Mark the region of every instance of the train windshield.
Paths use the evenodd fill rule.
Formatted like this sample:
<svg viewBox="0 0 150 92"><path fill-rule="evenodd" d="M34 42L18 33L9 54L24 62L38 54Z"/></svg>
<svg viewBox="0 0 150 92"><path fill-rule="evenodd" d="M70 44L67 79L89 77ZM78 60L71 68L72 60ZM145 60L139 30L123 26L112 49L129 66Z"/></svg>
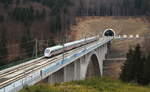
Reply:
<svg viewBox="0 0 150 92"><path fill-rule="evenodd" d="M47 49L46 48L45 53L49 53L50 51L51 50Z"/></svg>

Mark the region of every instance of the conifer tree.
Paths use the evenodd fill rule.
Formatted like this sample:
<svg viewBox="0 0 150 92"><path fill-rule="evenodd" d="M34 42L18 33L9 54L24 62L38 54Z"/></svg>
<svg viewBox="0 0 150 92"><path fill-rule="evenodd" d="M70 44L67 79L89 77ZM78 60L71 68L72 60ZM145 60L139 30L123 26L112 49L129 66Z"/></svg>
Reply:
<svg viewBox="0 0 150 92"><path fill-rule="evenodd" d="M144 71L143 78L144 76L143 83L145 85L146 85L150 83L150 53L149 53L145 61L144 66Z"/></svg>
<svg viewBox="0 0 150 92"><path fill-rule="evenodd" d="M16 5L19 5L20 4L20 0L16 0Z"/></svg>
<svg viewBox="0 0 150 92"><path fill-rule="evenodd" d="M0 66L3 65L7 64L7 55L8 55L6 43L7 43L6 36L6 30L3 26L0 30Z"/></svg>
<svg viewBox="0 0 150 92"><path fill-rule="evenodd" d="M141 48L139 44L138 43L134 51L133 60L134 62L132 68L133 66L134 72L134 76L135 74L134 78L135 82L140 83L142 82L143 74L143 69L144 63L142 59L143 57L142 58L142 53Z"/></svg>
<svg viewBox="0 0 150 92"><path fill-rule="evenodd" d="M4 22L4 16L2 15L0 15L0 23L3 22Z"/></svg>
<svg viewBox="0 0 150 92"><path fill-rule="evenodd" d="M124 81L128 81L126 82L132 81L134 76L133 73L132 65L133 61L133 56L132 58L133 54L133 50L134 49L130 48L128 53L127 54L127 59L122 67L122 72L120 76L120 78Z"/></svg>
<svg viewBox="0 0 150 92"><path fill-rule="evenodd" d="M46 12L45 7L42 11L41 17L44 18L45 18L46 14Z"/></svg>
<svg viewBox="0 0 150 92"><path fill-rule="evenodd" d="M27 27L27 30L24 31L24 34L21 41L21 46L25 51L25 52L29 58L30 57L33 55L35 44L35 42L32 35L30 31L30 27Z"/></svg>
<svg viewBox="0 0 150 92"><path fill-rule="evenodd" d="M142 55L142 52L140 48L140 47L139 43L135 48L133 51L130 47L129 53L127 54L127 58L126 62L125 62L123 67L122 68L122 72L120 76L120 78L124 81L128 82L133 81L138 83L141 84L143 80L143 71L144 61L143 61L144 59Z"/></svg>

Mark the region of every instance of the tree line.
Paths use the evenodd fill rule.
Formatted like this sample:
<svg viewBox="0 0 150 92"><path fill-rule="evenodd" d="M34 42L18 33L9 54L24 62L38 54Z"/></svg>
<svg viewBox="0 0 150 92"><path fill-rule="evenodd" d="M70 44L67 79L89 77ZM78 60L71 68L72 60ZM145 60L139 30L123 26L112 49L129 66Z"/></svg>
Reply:
<svg viewBox="0 0 150 92"><path fill-rule="evenodd" d="M12 12L12 19L13 19L20 22L27 24L27 23L31 23L35 20L37 20L41 18L44 18L46 14L45 10L44 8L42 12L36 11L34 10L32 6L31 6L28 8L16 7Z"/></svg>
<svg viewBox="0 0 150 92"><path fill-rule="evenodd" d="M0 66L7 64L9 63L5 61L7 61L8 50L7 52L7 44L6 33L6 29L5 28L0 26L0 30L2 30L0 36Z"/></svg>
<svg viewBox="0 0 150 92"><path fill-rule="evenodd" d="M137 16L146 15L150 15L150 1L148 0L111 0L107 1L103 0L77 0L78 3L77 8L77 13L75 13L79 16Z"/></svg>
<svg viewBox="0 0 150 92"><path fill-rule="evenodd" d="M4 8L8 8L11 3L12 5L13 1L14 0L0 0L0 2L4 4Z"/></svg>
<svg viewBox="0 0 150 92"><path fill-rule="evenodd" d="M127 54L127 59L124 64L122 68L122 72L120 76L121 80L125 81L126 82L134 82L142 85L146 85L150 84L150 52L147 53L149 54L144 54L141 49L140 45L139 44L134 48L130 48L128 53Z"/></svg>

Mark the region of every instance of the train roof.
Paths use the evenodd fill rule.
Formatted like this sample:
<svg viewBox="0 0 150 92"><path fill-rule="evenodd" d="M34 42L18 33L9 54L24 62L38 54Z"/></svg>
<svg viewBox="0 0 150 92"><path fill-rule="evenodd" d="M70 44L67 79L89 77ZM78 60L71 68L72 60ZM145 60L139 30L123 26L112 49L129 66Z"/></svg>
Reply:
<svg viewBox="0 0 150 92"><path fill-rule="evenodd" d="M46 49L54 50L59 49L60 49L64 46L58 45L56 46L55 46L47 48Z"/></svg>
<svg viewBox="0 0 150 92"><path fill-rule="evenodd" d="M84 39L80 39L82 40L79 40L71 42L65 43L64 46L65 48L66 47L76 44L80 42L84 42L86 40ZM52 51L53 50L64 48L63 47L62 45L58 45L56 46L55 46L47 48L45 49L48 49ZM88 40L96 38L97 37L90 37L90 38L85 39L87 40Z"/></svg>
<svg viewBox="0 0 150 92"><path fill-rule="evenodd" d="M76 44L76 43L84 41L84 39L80 39L82 40L79 40L71 42L64 44L65 47Z"/></svg>
<svg viewBox="0 0 150 92"><path fill-rule="evenodd" d="M76 43L86 41L84 40L86 39L82 39L75 41L64 44L65 46L65 47L76 44ZM86 40L88 40L96 38L97 37L89 37L91 38L87 38Z"/></svg>

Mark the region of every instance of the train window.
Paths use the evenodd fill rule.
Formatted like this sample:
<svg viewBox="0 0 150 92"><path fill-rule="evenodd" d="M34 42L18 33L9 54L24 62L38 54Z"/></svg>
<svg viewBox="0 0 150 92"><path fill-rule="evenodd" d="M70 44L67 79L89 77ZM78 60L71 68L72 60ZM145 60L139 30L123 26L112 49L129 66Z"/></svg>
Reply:
<svg viewBox="0 0 150 92"><path fill-rule="evenodd" d="M50 52L53 53L55 51Z"/></svg>
<svg viewBox="0 0 150 92"><path fill-rule="evenodd" d="M58 51L62 49L63 48L60 48L58 49L54 51Z"/></svg>
<svg viewBox="0 0 150 92"><path fill-rule="evenodd" d="M56 50L54 51L56 51L60 50L58 49Z"/></svg>
<svg viewBox="0 0 150 92"><path fill-rule="evenodd" d="M50 51L48 48L45 52L45 53L49 53Z"/></svg>

